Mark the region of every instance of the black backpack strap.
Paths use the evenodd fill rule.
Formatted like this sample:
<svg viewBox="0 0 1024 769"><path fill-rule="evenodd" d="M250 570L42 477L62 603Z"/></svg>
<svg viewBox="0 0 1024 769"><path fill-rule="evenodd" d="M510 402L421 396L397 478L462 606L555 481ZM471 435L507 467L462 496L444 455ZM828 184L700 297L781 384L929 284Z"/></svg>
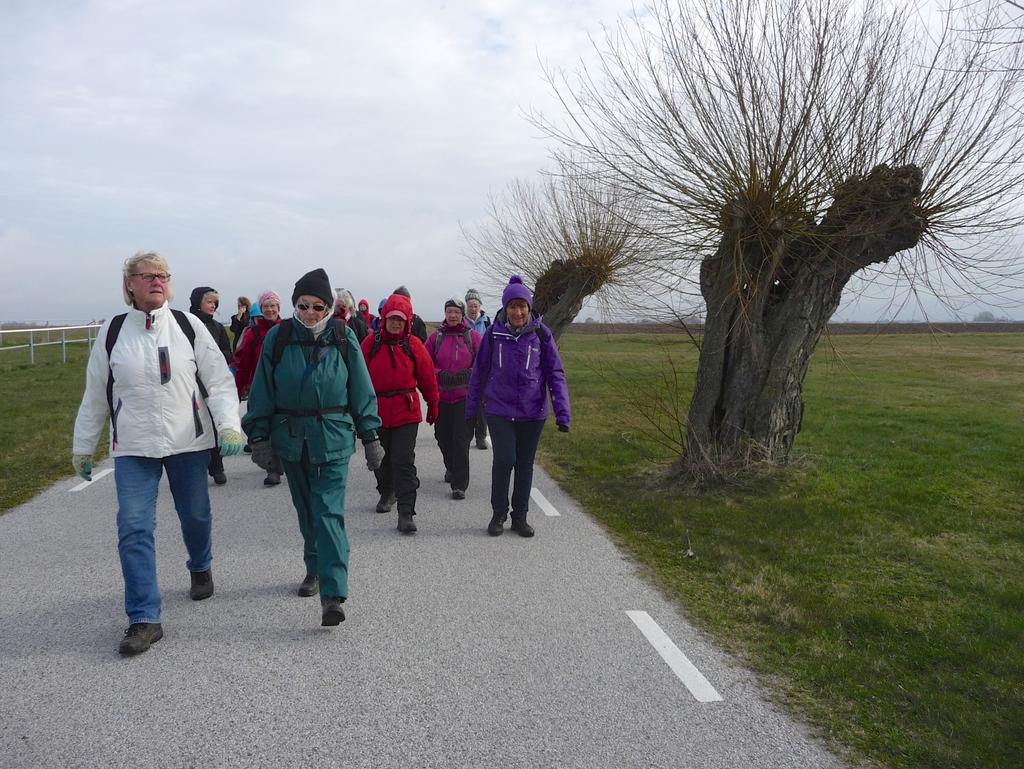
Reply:
<svg viewBox="0 0 1024 769"><path fill-rule="evenodd" d="M347 369L348 366L348 352L349 348L346 330L347 325L345 320L340 318L333 318L332 323L334 335L334 344L338 351Z"/></svg>
<svg viewBox="0 0 1024 769"><path fill-rule="evenodd" d="M171 309L171 313L188 340L194 351L195 349L195 331L185 313L179 310ZM198 388L205 401L208 400L208 392L200 376L198 369L198 361L196 361L196 380Z"/></svg>
<svg viewBox="0 0 1024 769"><path fill-rule="evenodd" d="M127 313L123 313L112 318L107 333L105 341L105 347L108 358L108 377L106 389L106 394L109 412L113 417L113 376L112 369L110 365L110 357L114 346L127 316Z"/></svg>
<svg viewBox="0 0 1024 769"><path fill-rule="evenodd" d="M292 330L292 324L290 320L277 324L277 332L272 349L271 360L272 370L276 369L283 355L284 349L290 342Z"/></svg>
<svg viewBox="0 0 1024 769"><path fill-rule="evenodd" d="M369 353L369 359L372 360L374 356L378 353L383 343L379 327L374 333L374 341Z"/></svg>
<svg viewBox="0 0 1024 769"><path fill-rule="evenodd" d="M464 328L464 336L465 342L467 346L471 353L471 362L470 364L471 368L475 360L476 351L472 342L472 331L468 328Z"/></svg>

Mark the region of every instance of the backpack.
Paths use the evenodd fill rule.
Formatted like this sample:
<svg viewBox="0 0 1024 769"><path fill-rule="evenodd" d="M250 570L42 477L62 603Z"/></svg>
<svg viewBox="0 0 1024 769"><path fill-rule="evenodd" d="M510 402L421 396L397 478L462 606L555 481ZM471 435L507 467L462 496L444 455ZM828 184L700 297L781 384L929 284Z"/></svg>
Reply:
<svg viewBox="0 0 1024 769"><path fill-rule="evenodd" d="M372 360L374 356L378 353L384 343L382 338L380 328L374 334L374 341L369 354L369 360ZM408 336L405 336L397 343L413 363L415 369L416 360L411 350Z"/></svg>
<svg viewBox="0 0 1024 769"><path fill-rule="evenodd" d="M328 344L316 339L308 340L303 339L297 340L292 340L292 323L287 321L278 324L278 332L275 338L271 358L272 370L276 368L282 357L285 347L290 344L305 346L324 346ZM348 340L345 332L346 324L343 319L332 317L329 322L327 328L334 328L334 338L330 344L337 348L342 360L347 368L349 364L347 359L348 351Z"/></svg>
<svg viewBox="0 0 1024 769"><path fill-rule="evenodd" d="M476 350L473 346L471 332L470 328L465 328L463 332L463 337L467 347L471 353L470 367L475 360ZM439 329L435 336L434 355L435 361L440 352L445 334Z"/></svg>
<svg viewBox="0 0 1024 769"><path fill-rule="evenodd" d="M335 346L346 368L350 368L347 357L349 347L346 332L346 321L337 317L331 317L326 328L334 330L333 340L329 343L319 339L292 339L292 331L293 325L291 321L284 321L279 324L271 355L271 377L282 357L285 347L290 344L313 347ZM289 434L294 435L292 417L316 417L321 423L325 414L340 413L348 413L348 406L324 406L314 409L289 409L281 407L274 408L276 413L288 416Z"/></svg>
<svg viewBox="0 0 1024 769"><path fill-rule="evenodd" d="M106 392L109 412L114 417L113 398L113 373L110 364L110 357L128 313L122 313L112 318L105 340L105 347L108 358L108 376ZM195 346L195 331L184 312L176 309L170 309L171 313L194 350ZM196 362L196 382L204 401L208 399L208 392L198 372L198 362Z"/></svg>

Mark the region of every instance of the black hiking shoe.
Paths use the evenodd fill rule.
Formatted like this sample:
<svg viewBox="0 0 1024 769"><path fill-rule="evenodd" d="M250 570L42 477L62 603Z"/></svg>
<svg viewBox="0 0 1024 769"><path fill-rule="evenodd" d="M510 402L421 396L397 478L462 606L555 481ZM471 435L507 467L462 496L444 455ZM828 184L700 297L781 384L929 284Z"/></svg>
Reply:
<svg viewBox="0 0 1024 769"><path fill-rule="evenodd" d="M417 527L413 520L413 513L399 512L398 517L398 522L397 527L398 531L404 534L411 534L417 532Z"/></svg>
<svg viewBox="0 0 1024 769"><path fill-rule="evenodd" d="M534 536L535 532L534 528L527 523L525 516L521 517L513 517L510 530L517 533L522 537L528 538Z"/></svg>
<svg viewBox="0 0 1024 769"><path fill-rule="evenodd" d="M120 654L127 656L137 655L146 651L155 643L163 637L162 627L160 623L132 623L125 632L124 637L120 643L118 650Z"/></svg>
<svg viewBox="0 0 1024 769"><path fill-rule="evenodd" d="M211 569L200 572L190 572L191 584L189 595L193 601L203 600L212 596L214 589Z"/></svg>
<svg viewBox="0 0 1024 769"><path fill-rule="evenodd" d="M298 589L297 594L302 597L310 597L316 595L319 591L319 576L307 574L304 578Z"/></svg>
<svg viewBox="0 0 1024 769"><path fill-rule="evenodd" d="M213 480L216 485L225 485L227 482L226 474L222 471L213 474Z"/></svg>
<svg viewBox="0 0 1024 769"><path fill-rule="evenodd" d="M466 496L465 491L461 489L453 489L451 493L451 498L455 500L464 500Z"/></svg>
<svg viewBox="0 0 1024 769"><path fill-rule="evenodd" d="M482 450L487 450L488 446L485 439L476 439L476 445L477 449Z"/></svg>
<svg viewBox="0 0 1024 769"><path fill-rule="evenodd" d="M491 536L499 536L503 533L504 517L505 516L493 515L492 518L487 527L487 533Z"/></svg>
<svg viewBox="0 0 1024 769"><path fill-rule="evenodd" d="M330 627L336 626L345 620L345 615L342 606L342 599L337 597L321 598L322 612L322 617L321 626Z"/></svg>
<svg viewBox="0 0 1024 769"><path fill-rule="evenodd" d="M391 511L392 507L396 500L395 496L391 494L382 494L380 497L375 509L377 513L386 513Z"/></svg>
<svg viewBox="0 0 1024 769"><path fill-rule="evenodd" d="M451 483L452 477L452 476L450 471L446 471L444 477L444 483L449 484Z"/></svg>
<svg viewBox="0 0 1024 769"><path fill-rule="evenodd" d="M276 472L269 472L269 470L263 482L265 486L275 486L281 484L281 474Z"/></svg>

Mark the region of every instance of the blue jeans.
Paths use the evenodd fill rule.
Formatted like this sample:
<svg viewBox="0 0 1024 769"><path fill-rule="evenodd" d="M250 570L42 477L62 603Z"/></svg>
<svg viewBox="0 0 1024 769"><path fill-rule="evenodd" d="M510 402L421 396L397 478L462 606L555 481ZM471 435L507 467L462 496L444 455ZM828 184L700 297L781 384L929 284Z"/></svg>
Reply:
<svg viewBox="0 0 1024 769"><path fill-rule="evenodd" d="M487 421L492 444L491 506L493 515L504 520L509 510L509 485L511 474L515 471L511 501L512 520L525 518L528 511L535 455L545 421L513 421L500 417L488 416Z"/></svg>
<svg viewBox="0 0 1024 769"><path fill-rule="evenodd" d="M183 538L189 557L186 565L189 571L200 572L210 568L212 518L208 490L207 472L210 456L209 449L157 458L129 456L115 458L115 481L119 506L117 518L119 541L118 549L125 586L125 610L130 623L160 623L161 599L157 583L155 549L156 507L160 479L165 468L176 511L180 520Z"/></svg>

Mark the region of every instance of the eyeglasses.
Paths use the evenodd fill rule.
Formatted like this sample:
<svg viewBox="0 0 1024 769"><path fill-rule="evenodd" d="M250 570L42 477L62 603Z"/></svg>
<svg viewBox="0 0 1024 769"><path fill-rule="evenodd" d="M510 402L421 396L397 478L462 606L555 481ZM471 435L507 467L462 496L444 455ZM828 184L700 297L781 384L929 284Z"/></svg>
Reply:
<svg viewBox="0 0 1024 769"><path fill-rule="evenodd" d="M129 275L132 277L141 277L144 282L151 283L159 280L164 283L168 282L171 278L171 274L166 272L154 273L147 272L145 273L133 273Z"/></svg>
<svg viewBox="0 0 1024 769"><path fill-rule="evenodd" d="M323 312L326 308L326 304L315 304L311 305L303 303L296 304L296 309L303 311L307 311L311 309L317 312Z"/></svg>

